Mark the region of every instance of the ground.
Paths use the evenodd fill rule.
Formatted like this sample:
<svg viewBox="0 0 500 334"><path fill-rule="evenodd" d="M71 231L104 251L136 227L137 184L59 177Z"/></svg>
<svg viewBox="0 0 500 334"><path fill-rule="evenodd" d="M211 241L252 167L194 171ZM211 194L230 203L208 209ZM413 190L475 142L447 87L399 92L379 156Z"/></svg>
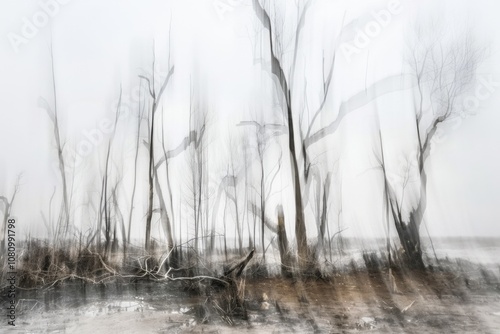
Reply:
<svg viewBox="0 0 500 334"><path fill-rule="evenodd" d="M211 315L205 324L196 309L206 301L206 296L196 296L182 290L180 285L153 283L127 283L126 291L119 283L98 288L86 287L82 295L81 288L72 299L68 297L68 286L53 287L54 291L39 292L24 292L24 299L20 300L19 309L24 309L18 316L15 328L10 328L9 332L22 333L211 333L363 333L500 333L500 284L493 271L475 266L448 267L432 269L426 272L394 272L399 293L390 293L387 269L371 271L352 269L322 278L287 279L279 278L248 278L245 282L245 298L248 311L247 320L235 318L235 326L230 326L216 314Z"/></svg>

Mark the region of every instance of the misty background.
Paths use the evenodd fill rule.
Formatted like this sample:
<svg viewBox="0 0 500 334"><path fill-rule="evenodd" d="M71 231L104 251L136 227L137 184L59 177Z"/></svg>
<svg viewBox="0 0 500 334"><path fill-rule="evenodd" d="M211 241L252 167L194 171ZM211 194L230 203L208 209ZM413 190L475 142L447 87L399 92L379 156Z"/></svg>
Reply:
<svg viewBox="0 0 500 334"><path fill-rule="evenodd" d="M154 51L157 72L160 77L168 73L168 54L176 71L161 103L164 111L165 146L174 149L189 132L190 98L195 98L208 115L207 131L210 205L212 209L218 186L231 161L231 144L235 161L243 162L241 137L250 138L251 130L237 125L243 121L256 120L271 123L283 123L283 117L273 92L273 85L258 60L262 42L257 37L259 26L250 1L198 0L176 1L67 1L47 24L25 42L13 48L12 33L22 35L23 22L41 10L40 1L17 2L0 0L0 195L11 196L18 173L23 173L20 190L12 211L22 235L45 236L47 232L40 213L47 212L51 196L56 186L55 204L61 196L52 126L45 110L38 105L40 97L52 102L51 51L52 44L62 136L66 140L66 152L75 152L106 120L113 121L121 88L124 114L116 130L122 149L113 151L114 170L123 174L123 210L128 213L134 151L139 75L150 73ZM428 184L428 203L422 237L433 236L500 236L500 154L499 109L500 103L500 23L497 18L500 4L495 0L465 1L401 1L401 14L393 16L390 24L352 59L337 55L333 82L320 124L325 125L335 117L340 102L384 76L402 73L415 22L436 17L445 36L470 29L476 41L487 49L477 75L497 83L496 90L474 110L474 115L465 115L456 122L444 125L427 164ZM318 163L335 172L334 179L342 181L342 225L345 236L380 237L385 235L382 202L383 196L381 174L370 169L375 165L372 146L377 137L373 105L378 109L394 178L401 174L399 169L414 142L411 112L412 94L403 91L389 94L347 115L336 133L327 137L314 148ZM371 12L387 8L389 1L340 1L316 0L310 10L300 62L310 77L296 85L307 83L303 100L295 102L308 104L312 113L318 103L321 87L319 80L322 55L328 60L338 39L349 42L353 35L340 36L343 24L352 24L353 30L361 29L372 19ZM74 170L73 205L77 227L84 230L93 224L87 201L97 194L108 134L104 133ZM268 167L272 169L282 147L283 164L268 206L269 216L274 218L276 205L283 204L288 233L294 230L292 186L286 142L282 135L268 150ZM187 155L180 154L171 164L176 216L189 220L188 208L183 203L188 195ZM134 223L132 235L142 238L147 201L146 154L143 149ZM333 181L329 222L335 228L340 198L338 181ZM306 219L309 238L316 235L315 220L311 217ZM158 221L153 224L153 235L162 235ZM291 6L286 16L295 17Z"/></svg>

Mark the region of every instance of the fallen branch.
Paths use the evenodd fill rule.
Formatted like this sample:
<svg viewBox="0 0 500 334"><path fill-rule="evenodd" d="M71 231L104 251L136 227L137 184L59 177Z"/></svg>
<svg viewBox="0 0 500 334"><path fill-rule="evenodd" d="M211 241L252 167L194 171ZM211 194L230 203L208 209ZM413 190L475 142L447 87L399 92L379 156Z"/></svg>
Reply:
<svg viewBox="0 0 500 334"><path fill-rule="evenodd" d="M224 276L229 277L230 274L238 269L238 271L236 273L235 277L240 277L244 269L252 258L255 252L255 249L252 249L252 250L244 259L233 266L227 271L224 274Z"/></svg>
<svg viewBox="0 0 500 334"><path fill-rule="evenodd" d="M410 309L416 301L415 299L414 301L413 301L407 306L403 309L402 308L401 313L404 313Z"/></svg>

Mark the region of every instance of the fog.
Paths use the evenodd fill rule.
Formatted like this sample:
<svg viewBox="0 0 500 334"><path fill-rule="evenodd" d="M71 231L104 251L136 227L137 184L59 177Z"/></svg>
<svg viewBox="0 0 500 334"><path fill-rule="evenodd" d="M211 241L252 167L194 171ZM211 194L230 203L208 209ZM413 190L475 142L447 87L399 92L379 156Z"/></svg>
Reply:
<svg viewBox="0 0 500 334"><path fill-rule="evenodd" d="M213 216L217 188L230 163L230 140L235 147L236 161L243 161L241 136L251 140L249 127L237 126L244 120L283 124L285 118L271 78L262 68L267 56L251 1L202 0L174 1L60 1L47 22L27 37L25 25L51 1L2 1L0 5L0 195L10 197L18 174L22 173L21 184L12 212L23 235L47 236L41 212L47 215L52 192L56 189L52 210L57 211L62 194L52 125L46 111L39 105L40 97L53 104L51 53L52 48L61 131L68 160L80 153L83 157L77 166L68 170L72 183L74 225L83 231L96 224L87 202L97 200L109 132L104 131L103 121L113 121L121 86L123 110L129 111L120 119L116 141L121 147L113 152L113 172L123 176L119 200L125 214L129 211L138 103L137 92L141 84L138 75L150 75L154 51L157 77L164 77L169 68L168 57L176 69L161 101L166 147L174 149L189 132L191 97L208 113L207 144L209 211ZM475 97L478 90L482 93L473 111L441 126L439 137L432 144L431 155L427 162L427 206L422 235L441 236L500 236L500 154L500 115L498 111L500 104L500 22L497 17L500 7L497 1L402 1L390 23L364 47L350 57L341 52L336 56L332 82L321 118L316 129L334 120L341 102L385 77L402 73L416 22L427 25L434 17L440 27L434 31L445 39L469 31L475 42L485 49L474 83L465 95ZM378 140L375 115L377 110L394 181L402 175L399 168L415 144L411 109L415 102L411 91L401 90L382 96L347 115L336 132L326 137L313 148L315 164L333 172L331 203L328 214L330 223L337 230L337 210L342 202L342 227L346 236L370 237L385 235L382 178L379 170L374 170L373 144ZM388 8L388 1L337 1L317 0L309 11L297 68L304 73L292 86L303 93L294 96L294 104L309 112L303 119L309 119L322 101L322 66L330 66L334 46L341 41L348 42L373 19L373 12ZM269 217L275 218L277 204L283 204L289 234L294 232L294 203L286 137L280 136L269 146L266 170L274 167L279 154L283 151L283 165L274 185L268 208ZM188 155L182 154L171 163L174 210L175 216L191 220L187 200L189 194ZM133 235L142 239L147 195L147 151L141 146ZM290 68L294 34L286 29L297 16L291 4L284 13L284 61ZM418 197L418 180L411 179L404 211L408 211ZM311 209L306 207L307 231L313 238L317 232ZM160 223L153 222L153 235L162 236ZM341 34L342 26L351 27L345 35ZM217 218L217 231L222 230L221 220ZM88 153L83 147L93 139ZM284 1L276 1L276 6L283 6Z"/></svg>

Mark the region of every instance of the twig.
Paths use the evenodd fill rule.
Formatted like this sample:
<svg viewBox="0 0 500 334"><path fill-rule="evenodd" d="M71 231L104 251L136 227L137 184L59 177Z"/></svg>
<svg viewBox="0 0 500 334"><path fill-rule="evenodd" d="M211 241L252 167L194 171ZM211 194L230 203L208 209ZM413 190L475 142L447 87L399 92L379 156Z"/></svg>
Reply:
<svg viewBox="0 0 500 334"><path fill-rule="evenodd" d="M415 299L414 301L413 301L407 306L403 309L402 308L401 313L404 313L410 309L416 301Z"/></svg>

